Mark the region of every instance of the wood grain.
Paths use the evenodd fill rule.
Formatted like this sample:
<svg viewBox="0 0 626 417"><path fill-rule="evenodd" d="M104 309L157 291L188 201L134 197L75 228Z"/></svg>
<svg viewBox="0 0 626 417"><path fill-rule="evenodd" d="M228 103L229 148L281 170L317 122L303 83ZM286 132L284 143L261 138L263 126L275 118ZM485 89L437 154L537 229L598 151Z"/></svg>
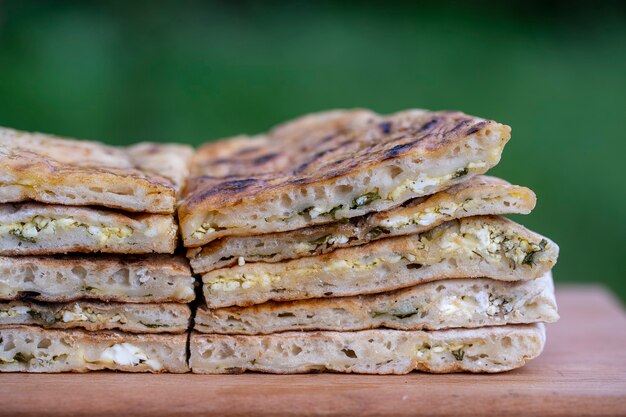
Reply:
<svg viewBox="0 0 626 417"><path fill-rule="evenodd" d="M15 416L33 416L52 415L77 416L122 415L126 416L197 415L242 416L253 415L421 415L504 415L508 416L626 415L626 314L618 302L603 288L592 286L558 287L557 294L562 319L556 324L548 326L548 342L544 354L521 369L507 373L492 375L432 375L416 373L405 376L371 376L324 374L281 376L252 374L215 376L122 374L110 373L40 375L32 374L0 374L0 415Z"/></svg>

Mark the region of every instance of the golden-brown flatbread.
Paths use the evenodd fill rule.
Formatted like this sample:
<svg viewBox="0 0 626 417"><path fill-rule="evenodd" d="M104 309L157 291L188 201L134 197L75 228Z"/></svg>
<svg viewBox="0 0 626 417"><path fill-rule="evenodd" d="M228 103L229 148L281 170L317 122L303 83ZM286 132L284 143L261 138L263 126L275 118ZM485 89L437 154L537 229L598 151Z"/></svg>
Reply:
<svg viewBox="0 0 626 417"><path fill-rule="evenodd" d="M177 195L182 191L193 149L187 145L143 143L125 148L114 147L95 142L72 140L44 134L23 132L0 127L0 204L33 200L46 203L68 205L97 205L137 212L164 213L174 213Z"/></svg>
<svg viewBox="0 0 626 417"><path fill-rule="evenodd" d="M328 254L277 263L252 263L212 271L202 276L205 299L209 308L259 304L270 300L281 301L328 297L336 297L375 293L412 286L425 282L450 278L465 278L484 277L507 281L528 280L540 277L555 265L558 255L558 246L548 239L510 220L496 216L476 216L447 222L424 233L378 240L362 246L339 249Z"/></svg>
<svg viewBox="0 0 626 417"><path fill-rule="evenodd" d="M188 190L178 212L185 247L197 247L224 236L261 234L295 229L360 216L370 212L387 210L413 198L432 194L485 172L498 163L503 148L510 137L510 128L505 125L456 112L431 112L423 110L408 110L388 116L382 116L367 110L328 111L305 116L274 128L268 134L254 137L240 137L208 144L200 148L193 158Z"/></svg>
<svg viewBox="0 0 626 417"><path fill-rule="evenodd" d="M20 255L61 254L71 252L92 252L134 254L161 253L174 253L178 242L177 227L174 216L170 214L134 213L90 207L54 205L38 203L20 203L16 204L0 204L0 255Z"/></svg>
<svg viewBox="0 0 626 417"><path fill-rule="evenodd" d="M357 246L386 237L421 233L449 220L479 215L515 214L527 214L534 208L536 201L535 194L528 188L512 185L501 179L485 176L478 176L430 196L413 199L398 207L382 212L373 213L347 221L324 224L296 230L253 236L230 236L213 241L202 247L188 249L187 256L195 273L202 273L240 263L255 262L276 262L308 256L314 256L331 252L339 248Z"/></svg>
<svg viewBox="0 0 626 417"><path fill-rule="evenodd" d="M185 257L168 255L68 255L66 256L22 256L14 257L0 256L0 300L13 300L25 297L38 301L53 302L63 302L81 299L92 299L106 301L141 303L172 302L186 303L195 299L194 286L195 281Z"/></svg>
<svg viewBox="0 0 626 417"><path fill-rule="evenodd" d="M450 328L472 328L499 325L557 321L558 316L551 273L548 272L538 279L512 282L501 281L485 278L458 279L434 281L395 291L359 296L316 299L285 302L270 302L248 307L232 307L211 309L201 306L197 309L194 321L196 330L203 333L230 334L268 334L287 331L310 331L314 330L351 331L383 327L401 330L438 330Z"/></svg>
<svg viewBox="0 0 626 417"><path fill-rule="evenodd" d="M129 372L145 372L158 373L163 372L184 373L189 371L186 358L187 334L132 334L115 331L89 332L77 329L65 330L42 329L35 326L0 326L0 372L29 372L46 373L69 372L84 372L98 370L115 370Z"/></svg>
<svg viewBox="0 0 626 417"><path fill-rule="evenodd" d="M88 301L76 301L65 303L46 303L31 301L16 300L18 301L0 302L0 325L33 325L58 329L81 328L91 331L110 330L117 330L134 333L182 333L188 330L191 317L191 310L188 304L168 303L119 303Z"/></svg>

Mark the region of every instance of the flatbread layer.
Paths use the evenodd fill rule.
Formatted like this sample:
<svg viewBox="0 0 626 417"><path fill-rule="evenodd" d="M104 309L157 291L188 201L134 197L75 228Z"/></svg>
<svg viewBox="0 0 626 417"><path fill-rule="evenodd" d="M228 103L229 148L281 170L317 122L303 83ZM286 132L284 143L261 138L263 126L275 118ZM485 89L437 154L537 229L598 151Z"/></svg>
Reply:
<svg viewBox="0 0 626 417"><path fill-rule="evenodd" d="M67 139L45 134L23 132L0 127L0 203L21 202L31 200L53 204L72 205L95 205L122 209L135 212L174 213L177 195L181 193L194 149L186 145L143 143L125 148L114 147L95 142Z"/></svg>
<svg viewBox="0 0 626 417"><path fill-rule="evenodd" d="M162 255L122 256L118 255L68 255L64 256L28 256L12 257L0 256L0 300L13 300L25 297L38 301L55 302L63 302L81 299L138 303L176 302L181 303L190 302L195 298L193 277L186 259L182 256Z"/></svg>
<svg viewBox="0 0 626 417"><path fill-rule="evenodd" d="M512 325L471 329L456 329L432 331L368 330L352 332L292 332L269 335L243 336L192 333L190 339L190 367L194 373L216 374L252 371L285 374L326 371L371 374L405 374L415 370L437 373L468 372L503 372L523 366L527 360L535 358L542 352L545 341L545 330L543 324Z"/></svg>
<svg viewBox="0 0 626 417"><path fill-rule="evenodd" d="M186 332L189 326L191 315L191 308L186 304L167 303L161 304L110 303L87 301L79 301L64 303L45 303L20 300L0 303L0 325L33 325L56 329L83 328L88 331L111 330L118 330L134 333L181 333Z"/></svg>
<svg viewBox="0 0 626 417"><path fill-rule="evenodd" d="M181 373L188 372L186 357L187 334L131 334L114 331L89 332L81 330L60 330L44 329L34 326L0 326L0 372L31 372L46 373L69 372L83 372L99 370L114 370L130 372L146 372L157 373L164 372Z"/></svg>
<svg viewBox="0 0 626 417"><path fill-rule="evenodd" d="M435 193L486 171L498 163L503 148L510 137L510 128L505 125L456 112L433 112L422 110L408 110L388 116L382 116L367 110L340 110L308 115L274 128L268 134L251 137L242 136L205 145L194 155L186 196L179 209L179 218L185 247L197 247L224 236L254 235L296 229L364 215L398 206L410 199Z"/></svg>
<svg viewBox="0 0 626 417"><path fill-rule="evenodd" d="M549 272L540 278L528 281L506 282L483 278L436 281L390 292L360 296L305 300L286 302L271 302L248 307L232 307L213 309L199 307L195 316L195 330L204 333L233 334L267 334L288 331L307 331L316 330L351 331L383 327L401 330L438 330L450 328L473 328L487 326L541 322L556 322L558 316L551 273Z"/></svg>
<svg viewBox="0 0 626 417"><path fill-rule="evenodd" d="M281 301L357 295L382 292L415 285L425 282L450 278L473 278L484 277L507 281L528 280L540 277L552 268L556 262L558 254L558 246L547 238L535 233L512 221L498 216L477 216L446 222L424 233L379 240L362 246L340 249L324 255L302 258L279 263L253 263L211 271L202 277L204 295L209 309L236 305L243 307L272 300Z"/></svg>
<svg viewBox="0 0 626 417"><path fill-rule="evenodd" d="M421 233L449 220L479 215L500 214L527 214L534 208L536 201L535 194L528 188L512 185L505 181L494 177L478 176L467 181L430 196L413 199L400 206L384 212L372 213L343 222L336 222L290 231L254 236L238 236L226 237L213 241L202 247L189 249L187 253L194 273L201 273L245 262L276 262L308 256L313 256L331 252L338 248L362 245L369 242L387 237Z"/></svg>
<svg viewBox="0 0 626 417"><path fill-rule="evenodd" d="M26 203L22 204L0 204L0 255L21 255L58 254L70 252L96 252L134 254L157 253L174 253L177 245L177 225L173 215L119 212L114 210L75 206L52 205L37 203Z"/></svg>

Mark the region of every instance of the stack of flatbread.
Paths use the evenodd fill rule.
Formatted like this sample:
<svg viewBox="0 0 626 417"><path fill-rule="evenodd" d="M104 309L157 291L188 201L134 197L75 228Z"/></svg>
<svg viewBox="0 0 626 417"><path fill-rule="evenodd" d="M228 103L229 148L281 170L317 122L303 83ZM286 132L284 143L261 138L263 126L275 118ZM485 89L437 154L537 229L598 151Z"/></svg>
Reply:
<svg viewBox="0 0 626 417"><path fill-rule="evenodd" d="M558 247L550 240L500 215L529 213L536 205L533 191L483 174L499 162L501 153L510 136L509 126L456 112L405 111L385 117L366 110L328 112L302 117L256 137L240 137L203 146L193 157L187 191L178 211L181 231L193 271L202 275L204 301L198 309L190 342L190 368L197 373L253 372L294 373L323 370L362 373L405 373L415 370L434 372L499 372L519 367L542 352L545 340L544 324L558 319L550 272L557 259Z"/></svg>
<svg viewBox="0 0 626 417"><path fill-rule="evenodd" d="M541 353L546 339L543 323L558 320L551 273L558 256L557 244L500 215L529 213L536 205L533 191L484 174L497 163L510 136L509 126L455 112L406 111L385 117L364 109L313 114L279 126L264 135L234 138L206 145L195 153L185 145L140 144L122 148L0 128L0 371L54 372L108 369L137 372L172 372L223 373L250 371L289 373L316 371L395 374L419 370L433 372L497 372L515 369ZM192 321L189 303L195 298L193 270L202 279L202 298ZM187 257L177 253L178 221Z"/></svg>
<svg viewBox="0 0 626 417"><path fill-rule="evenodd" d="M0 301L0 371L52 372L109 369L139 372L187 372L186 341L191 312L186 303L194 299L194 281L187 260L174 254L177 246L178 228L175 218L176 201L187 175L192 148L180 145L140 144L126 148L115 148L92 142L69 140L41 134L30 134L2 128L0 132Z"/></svg>

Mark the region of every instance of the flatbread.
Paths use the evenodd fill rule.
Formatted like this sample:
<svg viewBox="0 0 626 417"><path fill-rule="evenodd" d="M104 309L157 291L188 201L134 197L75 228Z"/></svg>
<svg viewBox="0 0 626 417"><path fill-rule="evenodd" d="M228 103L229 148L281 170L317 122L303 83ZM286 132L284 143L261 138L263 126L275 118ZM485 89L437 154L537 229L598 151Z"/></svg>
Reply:
<svg viewBox="0 0 626 417"><path fill-rule="evenodd" d="M134 254L157 253L174 253L177 245L177 225L173 215L119 212L114 210L72 206L52 205L37 203L25 203L21 204L0 204L0 255L19 255L60 254L70 252L96 252Z"/></svg>
<svg viewBox="0 0 626 417"><path fill-rule="evenodd" d="M188 372L186 357L187 334L131 334L114 331L88 332L81 330L53 330L43 329L33 326L0 326L0 372L84 372L98 370L116 370L130 372L146 372L157 373L164 372L181 373Z"/></svg>
<svg viewBox="0 0 626 417"><path fill-rule="evenodd" d="M467 181L430 196L414 199L400 206L384 212L373 213L344 222L336 222L290 231L254 236L235 236L218 239L202 247L189 249L187 253L194 273L202 273L244 262L276 262L308 256L313 256L331 252L338 248L362 245L369 242L383 238L424 232L442 223L453 219L479 215L500 214L527 214L534 208L536 201L535 195L529 188L512 185L505 181L494 177L478 176Z"/></svg>
<svg viewBox="0 0 626 417"><path fill-rule="evenodd" d="M0 127L0 203L22 202L29 200L61 205L95 205L123 209L128 211L172 214L175 210L176 198L181 191L188 173L188 165L194 150L187 145L143 143L125 148L112 147L96 142L72 140L44 134L23 132Z"/></svg>
<svg viewBox="0 0 626 417"><path fill-rule="evenodd" d="M556 262L558 254L558 246L547 238L535 233L512 221L498 216L477 216L447 222L421 234L402 236L376 241L362 246L340 249L325 255L304 258L278 263L254 263L211 271L202 277L204 295L209 308L253 305L272 300L281 301L315 298L347 296L381 292L411 286L430 281L451 278L471 278L484 277L507 281L528 280L540 277L552 268Z"/></svg>
<svg viewBox="0 0 626 417"><path fill-rule="evenodd" d="M367 330L352 332L292 332L270 335L252 336L210 335L193 332L190 338L190 367L194 373L216 374L252 371L284 374L325 371L371 374L405 374L415 370L437 373L468 372L503 372L523 366L527 361L536 357L542 352L545 341L545 330L543 324L512 325L471 329L456 329L433 331Z"/></svg>
<svg viewBox="0 0 626 417"><path fill-rule="evenodd" d="M501 124L456 112L431 112L423 110L409 110L383 117L366 109L325 112L302 117L275 128L266 135L251 137L242 136L226 141L210 143L200 148L193 158L188 190L178 212L185 247L196 247L225 236L255 235L296 229L364 215L369 212L384 211L417 197L432 194L485 172L498 163L503 148L510 137L510 127Z"/></svg>
<svg viewBox="0 0 626 417"><path fill-rule="evenodd" d="M25 297L38 301L55 302L64 302L80 299L140 303L175 302L183 303L192 301L195 297L194 290L194 280L186 260L183 256L161 255L127 256L103 255L68 255L66 256L28 256L12 257L0 256L0 300L13 300Z"/></svg>
<svg viewBox="0 0 626 417"><path fill-rule="evenodd" d="M538 322L556 322L558 316L551 273L549 272L540 278L528 281L506 282L483 278L434 281L390 292L360 296L305 300L286 302L271 302L248 307L233 307L210 309L200 306L195 315L195 330L204 333L231 334L267 334L288 331L309 331L313 330L352 331L383 327L401 330L437 330L462 327L469 328L509 324L522 324Z"/></svg>
<svg viewBox="0 0 626 417"><path fill-rule="evenodd" d="M56 329L83 328L89 331L110 330L118 330L135 333L181 333L186 332L189 326L191 315L191 308L186 304L167 303L163 304L109 303L86 301L77 301L66 303L43 303L31 301L12 301L8 302L0 302L0 325L34 325Z"/></svg>

